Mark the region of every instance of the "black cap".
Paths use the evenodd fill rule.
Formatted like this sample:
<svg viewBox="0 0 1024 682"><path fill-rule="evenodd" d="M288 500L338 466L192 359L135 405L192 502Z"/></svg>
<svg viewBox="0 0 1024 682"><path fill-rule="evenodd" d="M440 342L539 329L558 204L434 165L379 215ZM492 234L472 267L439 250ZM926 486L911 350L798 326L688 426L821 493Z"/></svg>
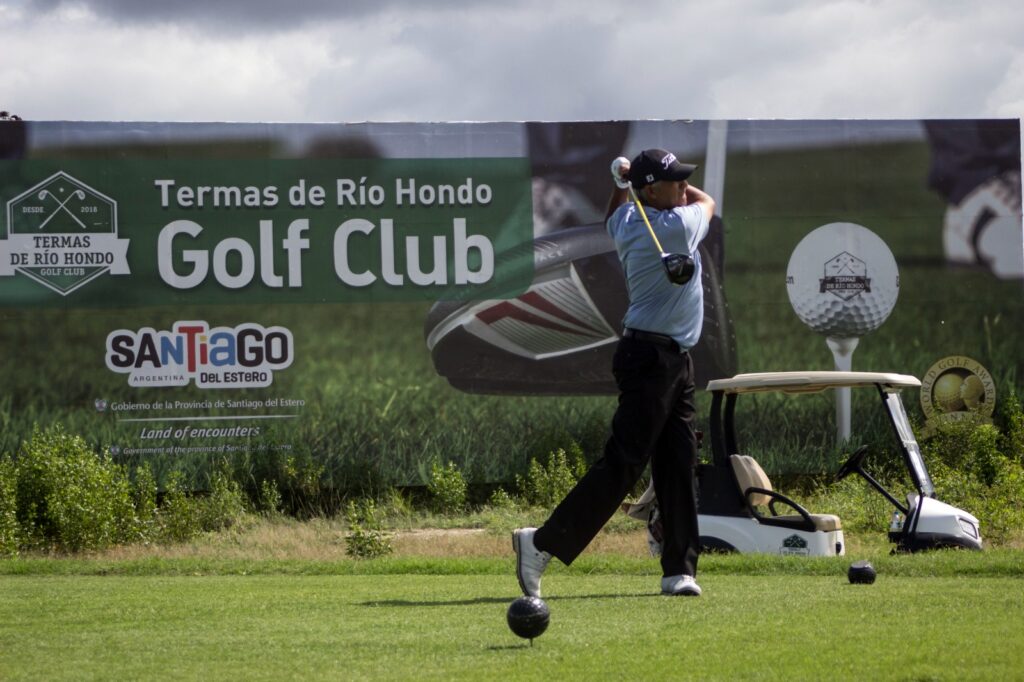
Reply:
<svg viewBox="0 0 1024 682"><path fill-rule="evenodd" d="M697 165L680 163L673 153L660 149L649 149L640 153L630 164L629 178L634 188L638 189L655 182L664 180L673 181L685 180L697 169Z"/></svg>

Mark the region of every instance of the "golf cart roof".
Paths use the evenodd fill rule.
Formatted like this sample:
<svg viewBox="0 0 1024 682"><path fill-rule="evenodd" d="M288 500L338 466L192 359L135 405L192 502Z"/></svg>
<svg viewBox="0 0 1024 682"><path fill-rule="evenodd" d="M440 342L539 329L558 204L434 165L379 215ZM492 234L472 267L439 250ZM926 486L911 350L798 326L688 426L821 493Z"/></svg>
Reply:
<svg viewBox="0 0 1024 682"><path fill-rule="evenodd" d="M819 392L827 389L849 387L860 387L880 385L891 388L918 387L922 384L913 376L892 373L829 371L793 371L791 372L776 372L740 374L728 379L713 380L708 383L707 390L712 392L719 391L729 394L768 392L805 393Z"/></svg>

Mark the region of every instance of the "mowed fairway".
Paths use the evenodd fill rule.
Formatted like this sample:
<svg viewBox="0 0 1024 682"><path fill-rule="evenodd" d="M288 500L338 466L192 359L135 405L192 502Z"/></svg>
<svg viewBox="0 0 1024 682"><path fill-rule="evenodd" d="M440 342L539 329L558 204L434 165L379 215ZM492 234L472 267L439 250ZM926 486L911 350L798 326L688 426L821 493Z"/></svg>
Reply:
<svg viewBox="0 0 1024 682"><path fill-rule="evenodd" d="M0 576L0 679L793 679L814 680L835 679L1020 679L1024 672L1024 587L1018 576L916 577L881 573L874 586L851 585L840 575L755 575L712 572L701 579L706 594L700 598L667 598L656 594L657 574L592 574L558 571L544 579L552 618L549 630L531 646L507 630L504 610L517 593L513 575L155 575L151 576L9 575Z"/></svg>

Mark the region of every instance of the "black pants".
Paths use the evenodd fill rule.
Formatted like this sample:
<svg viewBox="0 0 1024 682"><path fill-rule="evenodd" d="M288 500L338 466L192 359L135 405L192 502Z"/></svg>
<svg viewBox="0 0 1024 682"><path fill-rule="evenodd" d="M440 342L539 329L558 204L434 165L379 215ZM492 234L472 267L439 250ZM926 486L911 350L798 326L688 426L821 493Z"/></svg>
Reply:
<svg viewBox="0 0 1024 682"><path fill-rule="evenodd" d="M699 546L695 474L697 446L693 423L695 415L693 365L689 354L644 340L622 338L617 348L613 363L613 372L620 391L619 402L603 457L594 464L554 511L533 538L537 548L550 553L566 564L570 564L599 532L634 487L650 460L664 532L661 562L664 576L683 574L696 575Z"/></svg>

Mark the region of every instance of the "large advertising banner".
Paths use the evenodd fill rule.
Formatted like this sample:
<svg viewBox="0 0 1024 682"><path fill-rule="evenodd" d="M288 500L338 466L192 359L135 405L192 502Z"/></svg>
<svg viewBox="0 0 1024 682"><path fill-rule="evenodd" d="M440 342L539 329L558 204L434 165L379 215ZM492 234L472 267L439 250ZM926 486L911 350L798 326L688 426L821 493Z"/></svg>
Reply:
<svg viewBox="0 0 1024 682"><path fill-rule="evenodd" d="M599 456L615 403L611 358L628 302L621 267L603 223L610 188L609 161L658 146L700 166L692 181L716 197L719 210L702 248L705 330L694 355L699 385L740 372L846 368L914 374L925 383L912 417L923 423L977 413L990 416L1001 391L1020 391L1024 290L1019 121L679 121L573 123L287 124L0 122L0 340L0 449L13 452L34 427L58 422L131 467L146 461L161 479L178 470L195 486L225 457L249 469L255 481L283 470L319 477L338 488L377 482L417 486L433 462L455 461L473 482L510 481L533 458L576 442L590 458ZM739 428L745 447L774 470L827 470L847 440L874 441L880 422L826 395L806 408L767 398L753 401ZM795 444L815 454L790 457Z"/></svg>

